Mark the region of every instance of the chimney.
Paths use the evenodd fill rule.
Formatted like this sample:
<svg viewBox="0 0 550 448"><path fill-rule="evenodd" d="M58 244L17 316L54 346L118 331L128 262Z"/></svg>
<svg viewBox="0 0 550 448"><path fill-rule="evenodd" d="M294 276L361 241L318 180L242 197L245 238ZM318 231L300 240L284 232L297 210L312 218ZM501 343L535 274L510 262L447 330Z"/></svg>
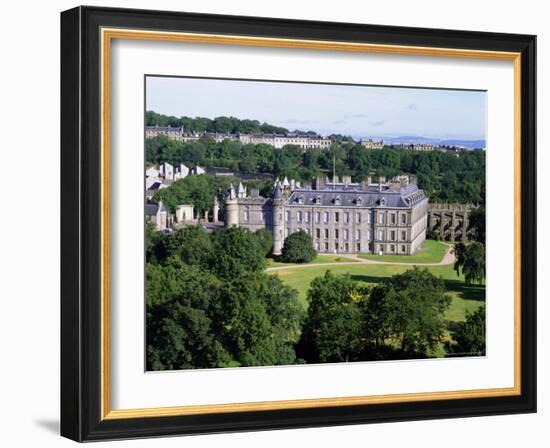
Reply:
<svg viewBox="0 0 550 448"><path fill-rule="evenodd" d="M323 188L325 184L325 180L324 180L323 176L317 176L314 182L314 189L319 190Z"/></svg>
<svg viewBox="0 0 550 448"><path fill-rule="evenodd" d="M343 182L346 187L350 185L348 184L351 184L351 176L343 176Z"/></svg>
<svg viewBox="0 0 550 448"><path fill-rule="evenodd" d="M369 176L367 178L361 181L361 188L365 191L367 191L369 187L372 183L372 178L373 177Z"/></svg>
<svg viewBox="0 0 550 448"><path fill-rule="evenodd" d="M339 183L339 177L335 175L333 177L333 184L335 184Z"/></svg>
<svg viewBox="0 0 550 448"><path fill-rule="evenodd" d="M389 190L390 191L395 192L399 191L401 187L401 183L399 180L393 179L390 181Z"/></svg>
<svg viewBox="0 0 550 448"><path fill-rule="evenodd" d="M416 185L417 183L417 176L415 175L410 175L409 178L409 184Z"/></svg>

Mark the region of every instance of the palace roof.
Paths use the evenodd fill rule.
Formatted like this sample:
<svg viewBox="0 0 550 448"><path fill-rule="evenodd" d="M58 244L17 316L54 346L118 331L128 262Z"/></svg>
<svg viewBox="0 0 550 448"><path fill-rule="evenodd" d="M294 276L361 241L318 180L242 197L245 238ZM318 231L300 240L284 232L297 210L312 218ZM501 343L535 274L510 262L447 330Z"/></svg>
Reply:
<svg viewBox="0 0 550 448"><path fill-rule="evenodd" d="M396 191L392 191L383 185L381 189L378 185L369 185L367 190L358 185L347 186L335 184L332 184L319 190L311 189L298 189L294 190L287 200L286 205L295 205L318 206L322 207L331 206L365 208L381 207L398 208L410 208L427 199L423 191L419 189L416 185L410 185L403 187Z"/></svg>

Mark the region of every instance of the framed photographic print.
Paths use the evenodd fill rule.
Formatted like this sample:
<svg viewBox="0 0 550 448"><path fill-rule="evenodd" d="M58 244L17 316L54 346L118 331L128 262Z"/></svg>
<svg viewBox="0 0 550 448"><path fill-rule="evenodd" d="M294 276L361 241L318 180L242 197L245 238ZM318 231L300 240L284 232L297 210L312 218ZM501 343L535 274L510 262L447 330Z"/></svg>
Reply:
<svg viewBox="0 0 550 448"><path fill-rule="evenodd" d="M536 412L536 347L535 36L150 11L79 7L61 14L62 352L61 435L80 441L532 412Z"/></svg>

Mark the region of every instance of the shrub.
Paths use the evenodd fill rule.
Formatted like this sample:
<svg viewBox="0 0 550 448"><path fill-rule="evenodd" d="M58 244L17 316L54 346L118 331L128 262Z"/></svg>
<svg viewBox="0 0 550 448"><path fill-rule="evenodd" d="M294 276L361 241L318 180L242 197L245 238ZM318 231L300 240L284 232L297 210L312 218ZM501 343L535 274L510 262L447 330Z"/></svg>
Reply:
<svg viewBox="0 0 550 448"><path fill-rule="evenodd" d="M285 240L281 258L283 262L300 263L311 262L317 255L317 253L313 247L311 237L305 232L301 230L288 236Z"/></svg>

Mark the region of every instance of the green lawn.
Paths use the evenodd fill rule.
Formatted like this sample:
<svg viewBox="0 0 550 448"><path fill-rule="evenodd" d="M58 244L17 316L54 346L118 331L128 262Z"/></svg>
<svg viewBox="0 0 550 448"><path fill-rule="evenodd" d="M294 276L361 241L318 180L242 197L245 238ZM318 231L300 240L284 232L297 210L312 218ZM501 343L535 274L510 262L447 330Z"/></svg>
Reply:
<svg viewBox="0 0 550 448"><path fill-rule="evenodd" d="M410 269L408 266L359 264L355 265L346 265L326 267L318 266L282 270L269 272L269 274L278 276L284 282L298 291L300 300L304 307L307 307L306 295L310 284L313 279L324 274L328 269L337 274L349 273L352 279L372 285L381 282L383 279ZM452 265L445 266L430 266L425 268L435 275L444 278L446 288L452 299L451 305L445 316L450 322L464 321L467 312L473 312L485 302L485 286L466 286L462 277L457 277Z"/></svg>
<svg viewBox="0 0 550 448"><path fill-rule="evenodd" d="M448 249L448 246L438 241L432 240L426 240L418 250L416 254L411 256L401 255L360 255L361 258L372 260L390 262L422 263L437 263L441 261Z"/></svg>
<svg viewBox="0 0 550 448"><path fill-rule="evenodd" d="M297 265L315 264L345 262L357 262L359 261L351 258L347 258L343 256L329 255L318 255L311 262L305 263L286 263L274 260L275 259L269 258L267 260L267 268Z"/></svg>

